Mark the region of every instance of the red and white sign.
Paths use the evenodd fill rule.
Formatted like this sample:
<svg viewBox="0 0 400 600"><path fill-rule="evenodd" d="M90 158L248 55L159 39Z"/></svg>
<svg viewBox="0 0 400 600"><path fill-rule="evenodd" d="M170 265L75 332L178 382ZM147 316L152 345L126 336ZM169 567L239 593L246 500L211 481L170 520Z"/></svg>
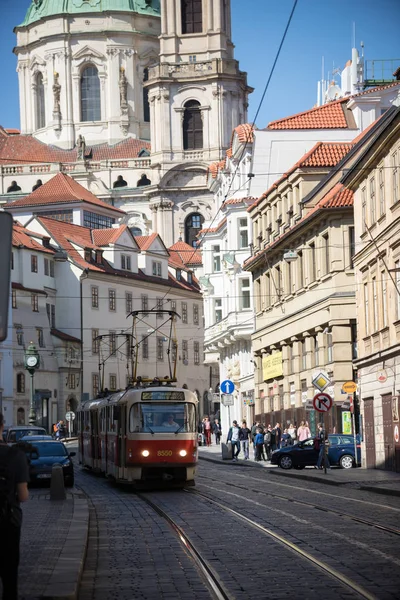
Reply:
<svg viewBox="0 0 400 600"><path fill-rule="evenodd" d="M332 398L329 394L325 393L319 393L314 396L313 401L313 405L315 410L319 412L328 412L331 408L333 403Z"/></svg>
<svg viewBox="0 0 400 600"><path fill-rule="evenodd" d="M394 438L396 443L399 443L399 428L397 424L394 428Z"/></svg>

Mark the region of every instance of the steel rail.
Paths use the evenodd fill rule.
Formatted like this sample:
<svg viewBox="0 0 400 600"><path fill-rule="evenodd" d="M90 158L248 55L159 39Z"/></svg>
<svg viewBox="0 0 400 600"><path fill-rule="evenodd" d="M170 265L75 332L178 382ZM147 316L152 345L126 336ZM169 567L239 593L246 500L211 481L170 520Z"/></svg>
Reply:
<svg viewBox="0 0 400 600"><path fill-rule="evenodd" d="M203 558L200 552L178 524L161 508L141 493L136 493L137 497L138 497L147 504L160 516L165 519L174 531L199 568L201 573L205 579L207 584L216 600L232 600L232 595L226 590L215 571L211 566L208 561Z"/></svg>
<svg viewBox="0 0 400 600"><path fill-rule="evenodd" d="M400 536L400 529L393 528L350 514L340 510L319 505L303 500L293 499L282 495L250 488L223 481L223 483L228 486L253 492L259 494L288 501L297 504L303 505L314 508L314 509L338 515L360 523L383 531L395 535ZM221 480L214 479L206 476L200 476L203 478L217 483L221 483Z"/></svg>
<svg viewBox="0 0 400 600"><path fill-rule="evenodd" d="M357 583L330 566L299 547L282 536L246 517L235 510L222 504L203 493L196 490L186 490L187 492L197 496L202 497L213 504L217 506L224 511L232 514L237 518L245 522L256 529L271 537L294 552L310 562L333 578L339 581L345 586L355 592L361 597L367 600L378 600L377 597L369 592L363 587Z"/></svg>

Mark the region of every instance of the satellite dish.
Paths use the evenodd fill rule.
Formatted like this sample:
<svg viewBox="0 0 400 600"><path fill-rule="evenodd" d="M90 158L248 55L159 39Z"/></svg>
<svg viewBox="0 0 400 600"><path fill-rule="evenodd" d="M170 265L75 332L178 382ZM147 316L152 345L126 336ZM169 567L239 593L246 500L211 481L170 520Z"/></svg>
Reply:
<svg viewBox="0 0 400 600"><path fill-rule="evenodd" d="M331 85L328 89L325 94L325 97L327 101L332 101L336 100L341 97L342 94L341 89L338 85Z"/></svg>

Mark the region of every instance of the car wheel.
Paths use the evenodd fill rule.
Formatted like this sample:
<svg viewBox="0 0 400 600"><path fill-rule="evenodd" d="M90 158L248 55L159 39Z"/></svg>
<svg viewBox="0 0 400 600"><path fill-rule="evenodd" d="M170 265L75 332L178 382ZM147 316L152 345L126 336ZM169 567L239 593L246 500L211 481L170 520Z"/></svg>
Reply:
<svg viewBox="0 0 400 600"><path fill-rule="evenodd" d="M340 458L340 464L341 468L345 469L349 469L353 467L354 461L352 456L348 455L345 455Z"/></svg>
<svg viewBox="0 0 400 600"><path fill-rule="evenodd" d="M283 469L291 469L293 466L293 462L292 458L288 455L284 455L280 458L279 462L279 466Z"/></svg>

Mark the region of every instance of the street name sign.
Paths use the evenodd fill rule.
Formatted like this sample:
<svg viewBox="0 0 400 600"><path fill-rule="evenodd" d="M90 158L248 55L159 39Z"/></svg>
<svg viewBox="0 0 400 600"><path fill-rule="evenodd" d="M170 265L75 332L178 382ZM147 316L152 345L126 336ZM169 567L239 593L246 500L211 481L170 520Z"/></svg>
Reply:
<svg viewBox="0 0 400 600"><path fill-rule="evenodd" d="M222 394L221 397L221 399L223 406L227 407L229 406L233 406L234 404L234 396L230 394Z"/></svg>
<svg viewBox="0 0 400 600"><path fill-rule="evenodd" d="M313 403L314 409L318 411L319 412L327 412L331 409L333 402L331 396L325 393L319 393L314 396Z"/></svg>
<svg viewBox="0 0 400 600"><path fill-rule="evenodd" d="M223 394L233 394L235 387L234 383L230 380L224 380L220 385L220 389Z"/></svg>

